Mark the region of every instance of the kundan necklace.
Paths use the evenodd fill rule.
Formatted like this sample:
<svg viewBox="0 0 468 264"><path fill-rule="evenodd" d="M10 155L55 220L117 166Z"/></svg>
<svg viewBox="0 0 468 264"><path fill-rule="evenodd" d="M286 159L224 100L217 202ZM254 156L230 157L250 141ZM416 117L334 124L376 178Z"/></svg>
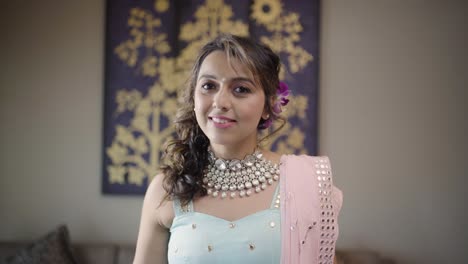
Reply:
<svg viewBox="0 0 468 264"><path fill-rule="evenodd" d="M247 156L242 160L233 159L227 160L215 157L214 153L208 149L209 156L208 158L209 162L207 167L204 172L203 182L207 189L208 195L224 198L228 196L231 198L249 196L254 192L259 192L266 189L268 185L272 184L279 179L280 170L277 164L273 164L269 161L263 159L263 154L258 150Z"/></svg>

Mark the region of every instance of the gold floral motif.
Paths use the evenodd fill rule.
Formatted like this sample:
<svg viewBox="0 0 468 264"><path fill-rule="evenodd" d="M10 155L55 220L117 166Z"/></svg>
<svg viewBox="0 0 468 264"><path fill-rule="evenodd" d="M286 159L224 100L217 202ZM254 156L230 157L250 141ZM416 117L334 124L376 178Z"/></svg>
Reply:
<svg viewBox="0 0 468 264"><path fill-rule="evenodd" d="M190 69L186 64L177 63L177 59L171 58L162 57L158 68L159 70L159 80L162 90L165 90L169 94L178 92L176 91L182 88L187 77L189 73Z"/></svg>
<svg viewBox="0 0 468 264"><path fill-rule="evenodd" d="M181 26L179 39L189 43L186 48L179 56L182 60L192 64L200 48L206 43L217 36L221 33L230 33L242 36L248 36L248 25L240 20L234 21L232 20L233 16L232 7L225 4L223 0L207 0L204 5L201 5L195 12L195 22L189 22Z"/></svg>
<svg viewBox="0 0 468 264"><path fill-rule="evenodd" d="M128 153L127 148L126 148L120 144L115 142L113 142L113 143L107 150L107 154L111 159L113 163L119 165L125 162L125 157L127 154Z"/></svg>
<svg viewBox="0 0 468 264"><path fill-rule="evenodd" d="M179 106L176 98L170 97L172 98L167 98L163 103L161 112L166 116L172 118L174 113L177 111L178 106Z"/></svg>
<svg viewBox="0 0 468 264"><path fill-rule="evenodd" d="M140 116L147 117L152 113L152 109L151 100L150 102L149 98L146 98L142 100L141 100L135 111L136 115Z"/></svg>
<svg viewBox="0 0 468 264"><path fill-rule="evenodd" d="M153 51L161 55L167 54L171 50L169 45L167 42L167 34L158 31L162 24L160 19L153 16L151 12L140 8L132 8L130 11L130 16L127 22L128 26L130 27L129 34L131 38L118 45L114 50L114 52L120 60L126 62L129 67L133 67L137 66L140 50L143 46L145 51L149 51L149 54L143 59L144 65L142 68L144 75L154 77L156 74L152 68L156 67L155 63L150 58L149 62L147 57L153 56Z"/></svg>
<svg viewBox="0 0 468 264"><path fill-rule="evenodd" d="M125 111L131 111L135 109L142 97L140 92L136 90L126 91L128 90L122 89L117 92L116 97L117 108L116 111L117 114L121 113Z"/></svg>
<svg viewBox="0 0 468 264"><path fill-rule="evenodd" d="M309 62L313 60L313 56L303 48L296 44L300 39L300 33L304 30L300 22L300 15L294 12L287 12L283 10L281 3L278 4L279 0L255 0L252 6L253 11L251 17L259 24L265 27L271 34L268 36L259 37L261 41L269 46L278 53L286 53L288 56L288 65L286 65L291 73L299 73Z"/></svg>
<svg viewBox="0 0 468 264"><path fill-rule="evenodd" d="M144 180L145 174L140 168L136 167L129 167L128 170L128 176L129 174L128 181L129 183L138 185L142 185Z"/></svg>
<svg viewBox="0 0 468 264"><path fill-rule="evenodd" d="M109 178L109 182L114 184L118 183L119 184L124 184L125 182L125 180L126 168L122 166L109 165L107 169L108 170Z"/></svg>
<svg viewBox="0 0 468 264"><path fill-rule="evenodd" d="M305 138L304 134L301 130L296 127L292 128L294 129L291 129L290 133L286 140L286 141L288 144L289 145L295 149L299 149L303 146L304 138Z"/></svg>
<svg viewBox="0 0 468 264"><path fill-rule="evenodd" d="M148 95L149 93L149 99L153 102L157 104L163 102L167 95L165 91L161 86L159 83L154 83L152 87L151 85Z"/></svg>
<svg viewBox="0 0 468 264"><path fill-rule="evenodd" d="M294 104L288 107L284 114L286 118L293 117L297 117L301 119L301 120L305 120L306 118L306 112L308 105L308 97L307 97L303 95L292 95L291 97L290 95L290 100L295 103Z"/></svg>
<svg viewBox="0 0 468 264"><path fill-rule="evenodd" d="M115 142L116 142L124 146L134 147L134 141L135 140L133 134L130 129L126 127L121 125L117 125L116 128L116 133Z"/></svg>
<svg viewBox="0 0 468 264"><path fill-rule="evenodd" d="M308 62L312 60L313 56L306 51L306 50L301 47L290 48L290 57L289 55L288 60L290 67L290 69L292 73L296 73L298 72L308 64Z"/></svg>
<svg viewBox="0 0 468 264"><path fill-rule="evenodd" d="M147 153L149 149L148 150L148 145L146 141L145 137L141 136L137 138L135 142L134 151L140 154L145 154Z"/></svg>
<svg viewBox="0 0 468 264"><path fill-rule="evenodd" d="M169 0L155 0L154 5L154 7L156 11L161 13L166 12L169 8Z"/></svg>
<svg viewBox="0 0 468 264"><path fill-rule="evenodd" d="M252 8L252 18L261 24L267 25L277 19L278 19L282 10L282 5L280 1L278 0L256 0L252 5L251 10Z"/></svg>
<svg viewBox="0 0 468 264"><path fill-rule="evenodd" d="M150 76L152 77L156 76L157 72L157 57L153 56L149 56L144 59L142 65L143 70L143 75L146 76Z"/></svg>

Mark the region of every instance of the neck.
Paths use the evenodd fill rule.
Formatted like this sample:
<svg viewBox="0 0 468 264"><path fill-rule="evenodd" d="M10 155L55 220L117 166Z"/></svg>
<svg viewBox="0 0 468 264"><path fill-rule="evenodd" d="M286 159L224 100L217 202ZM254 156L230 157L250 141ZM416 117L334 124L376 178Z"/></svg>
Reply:
<svg viewBox="0 0 468 264"><path fill-rule="evenodd" d="M245 158L246 156L251 154L254 153L254 152L257 147L257 145L242 146L229 146L223 145L211 144L210 146L212 151L216 157L229 160L233 159L237 159L241 160Z"/></svg>

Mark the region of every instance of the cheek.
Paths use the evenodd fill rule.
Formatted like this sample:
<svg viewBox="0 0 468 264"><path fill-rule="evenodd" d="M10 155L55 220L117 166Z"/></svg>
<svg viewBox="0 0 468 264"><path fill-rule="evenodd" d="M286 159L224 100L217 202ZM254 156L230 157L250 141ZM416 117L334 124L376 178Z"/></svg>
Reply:
<svg viewBox="0 0 468 264"><path fill-rule="evenodd" d="M264 102L259 100L260 101L250 103L250 104L245 106L243 109L243 114L248 117L249 117L250 120L257 122L259 122L262 116L265 112L265 107Z"/></svg>
<svg viewBox="0 0 468 264"><path fill-rule="evenodd" d="M200 94L195 93L194 96L194 110L197 117L197 118L202 116L205 111L206 113L207 108L207 104L206 100L204 100Z"/></svg>

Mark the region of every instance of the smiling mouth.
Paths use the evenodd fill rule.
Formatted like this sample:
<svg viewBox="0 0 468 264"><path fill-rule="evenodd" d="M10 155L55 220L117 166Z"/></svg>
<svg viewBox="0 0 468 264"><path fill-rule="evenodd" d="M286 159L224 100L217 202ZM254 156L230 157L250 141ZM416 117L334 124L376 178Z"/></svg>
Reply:
<svg viewBox="0 0 468 264"><path fill-rule="evenodd" d="M221 124L219 125L225 124L237 122L235 120L224 117L210 117L208 118L216 124Z"/></svg>
<svg viewBox="0 0 468 264"><path fill-rule="evenodd" d="M217 123L222 124L228 123L231 122L235 122L232 120L222 119L220 118L212 117L211 120Z"/></svg>

